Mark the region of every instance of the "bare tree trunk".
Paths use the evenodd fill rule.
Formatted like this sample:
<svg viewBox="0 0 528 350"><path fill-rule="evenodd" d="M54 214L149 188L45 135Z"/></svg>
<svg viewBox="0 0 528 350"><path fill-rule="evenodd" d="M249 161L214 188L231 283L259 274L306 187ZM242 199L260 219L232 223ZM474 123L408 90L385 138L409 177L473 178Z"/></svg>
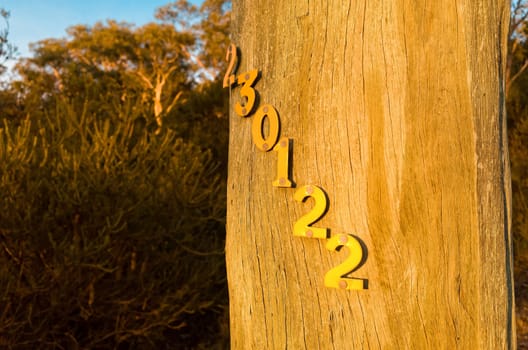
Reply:
<svg viewBox="0 0 528 350"><path fill-rule="evenodd" d="M257 68L261 76L254 86L258 94L253 111L245 118L236 114L234 104L244 102L241 84L232 88L231 110L226 253L230 299L232 349L515 349L514 308L510 224L509 165L505 130L504 85L509 9L508 1L380 1L234 0L233 5L233 41L240 49L239 75ZM332 240L294 236L294 224L314 207L314 198L301 202L293 199L297 191L307 191L305 185L318 186L327 193L328 210L312 227L329 228L329 236L339 240L342 233L353 234L363 245L364 262L351 276L368 280L367 289L351 290L325 287L325 274L346 260L349 252L328 250L327 244ZM289 137L292 151L289 163L296 188L276 187L278 152L261 152L251 127L265 105L276 107L280 118L280 137ZM347 280L341 277L336 286L346 287ZM264 128L273 129L269 115Z"/></svg>

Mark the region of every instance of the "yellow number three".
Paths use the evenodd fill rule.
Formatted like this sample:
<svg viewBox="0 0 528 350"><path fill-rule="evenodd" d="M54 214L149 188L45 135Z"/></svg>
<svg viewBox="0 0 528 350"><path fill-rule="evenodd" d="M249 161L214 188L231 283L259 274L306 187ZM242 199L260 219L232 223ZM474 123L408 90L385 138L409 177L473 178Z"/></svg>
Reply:
<svg viewBox="0 0 528 350"><path fill-rule="evenodd" d="M234 107L237 114L242 117L246 117L249 116L254 108L256 100L256 92L253 87L258 77L258 70L254 69L246 73L240 74L237 78L237 85L243 85L240 91L240 94L245 101L244 105L238 102L237 102Z"/></svg>

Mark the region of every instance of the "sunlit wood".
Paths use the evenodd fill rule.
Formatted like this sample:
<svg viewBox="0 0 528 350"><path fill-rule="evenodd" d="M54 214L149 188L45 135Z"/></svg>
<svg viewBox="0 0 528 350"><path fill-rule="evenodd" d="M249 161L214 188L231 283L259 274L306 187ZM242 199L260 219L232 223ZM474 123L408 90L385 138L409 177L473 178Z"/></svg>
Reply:
<svg viewBox="0 0 528 350"><path fill-rule="evenodd" d="M342 263L347 255L326 249L327 239L310 239L292 234L292 227L313 205L312 198L301 204L293 199L296 189L273 187L269 179L275 177L277 157L270 152L259 152L252 147L251 119L238 117L233 106L245 103L238 87L232 90L230 134L226 256L229 287L232 349L515 349L514 308L511 254L509 168L505 131L504 88L509 2L441 1L271 1L233 0L232 40L241 52L240 71L258 69L260 77L254 88L258 93L257 105L272 104L280 114L281 135L295 142L291 165L296 184L312 184L325 190L329 208L314 226L329 228L329 236L351 234L364 244L364 264L350 276L368 280L368 289L348 290L324 287L324 274Z"/></svg>

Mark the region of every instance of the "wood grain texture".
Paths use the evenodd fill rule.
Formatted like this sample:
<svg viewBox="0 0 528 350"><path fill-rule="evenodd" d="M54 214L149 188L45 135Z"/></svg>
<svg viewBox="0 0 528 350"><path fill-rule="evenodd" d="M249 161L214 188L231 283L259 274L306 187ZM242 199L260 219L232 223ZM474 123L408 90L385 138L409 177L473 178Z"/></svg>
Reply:
<svg viewBox="0 0 528 350"><path fill-rule="evenodd" d="M231 107L226 254L230 299L232 349L515 349L512 263L509 224L510 220L509 165L506 146L503 83L509 1L415 1L405 0L385 1L233 0L232 39L242 52L239 73L258 68L262 75L256 86L259 104L271 103L280 113L281 136L293 139L293 181L299 186L310 184L322 187L328 194L329 210L317 226L331 228L331 234L351 233L362 239L368 250L368 260L354 275L369 279L369 290L345 291L323 287L324 273L344 260L347 253L326 251L324 240L293 237L293 223L311 208L311 200L301 204L293 200L294 189L273 188L277 154L257 150L251 138L251 118L240 118ZM231 106L240 101L239 88L232 89Z"/></svg>

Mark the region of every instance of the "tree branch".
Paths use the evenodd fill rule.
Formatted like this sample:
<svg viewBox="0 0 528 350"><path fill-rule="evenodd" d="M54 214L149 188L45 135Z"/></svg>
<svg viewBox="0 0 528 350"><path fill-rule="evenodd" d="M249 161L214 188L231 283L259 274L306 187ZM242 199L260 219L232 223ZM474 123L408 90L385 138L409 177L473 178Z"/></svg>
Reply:
<svg viewBox="0 0 528 350"><path fill-rule="evenodd" d="M148 88L153 89L154 87L149 79L140 71L136 71L135 73L145 82Z"/></svg>
<svg viewBox="0 0 528 350"><path fill-rule="evenodd" d="M171 103L167 108L166 111L167 113L171 111L172 109L176 104L181 96L183 92L184 91L179 91L173 99Z"/></svg>
<svg viewBox="0 0 528 350"><path fill-rule="evenodd" d="M212 70L207 68L199 58L199 57L190 53L184 45L180 45L181 48L184 54L191 60L195 61L201 69L203 69L209 75L214 78L215 75Z"/></svg>
<svg viewBox="0 0 528 350"><path fill-rule="evenodd" d="M508 91L512 84L528 67L528 59L527 59L522 66L509 80L507 84L507 89Z"/></svg>

